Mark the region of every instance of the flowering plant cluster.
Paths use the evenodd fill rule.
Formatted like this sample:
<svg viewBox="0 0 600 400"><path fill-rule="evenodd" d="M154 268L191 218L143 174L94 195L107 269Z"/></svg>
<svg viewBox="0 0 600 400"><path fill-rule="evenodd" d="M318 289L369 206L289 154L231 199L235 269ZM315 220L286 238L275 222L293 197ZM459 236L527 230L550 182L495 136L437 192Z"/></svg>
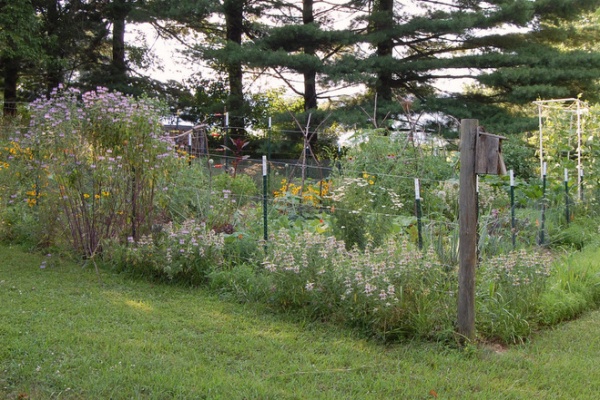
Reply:
<svg viewBox="0 0 600 400"><path fill-rule="evenodd" d="M2 199L27 202L38 215L48 216L39 230L56 232L57 236L48 239L51 243L60 241L59 232L68 232L66 239L76 251L85 256L92 256L101 250L102 242L107 238L132 236L137 239L147 232L155 221L155 200L167 189L170 173L181 161L162 129L159 104L147 99L135 99L100 88L93 92L81 93L76 90L55 90L48 99L39 99L31 104L31 118L28 130L11 138L6 163L10 164L0 172L12 174L18 178L8 187L4 185Z"/></svg>
<svg viewBox="0 0 600 400"><path fill-rule="evenodd" d="M325 197L329 195L332 189L331 181L324 179L316 182L308 181L303 185L290 182L286 179L282 179L279 189L273 192L276 204L287 206L292 206L295 204L300 204L314 207L318 207L322 202Z"/></svg>
<svg viewBox="0 0 600 400"><path fill-rule="evenodd" d="M546 288L546 284L551 274L552 258L548 252L519 250L491 258L483 262L478 269L477 312L481 330L485 331L488 337L498 337L504 340L516 342L529 335L535 327L534 321L538 319L539 309L542 297Z"/></svg>
<svg viewBox="0 0 600 400"><path fill-rule="evenodd" d="M369 241L373 242L376 246L382 244L391 229L390 219L400 214L404 207L402 200L393 188L373 183L375 178L371 175L363 173L361 177L351 178L347 177L337 178L336 187L328 197L333 204L334 229L337 237L344 241L349 248L356 245L363 250Z"/></svg>
<svg viewBox="0 0 600 400"><path fill-rule="evenodd" d="M552 259L549 253L540 251L528 252L523 249L518 251L512 251L508 254L496 256L485 261L480 268L480 273L485 281L494 284L490 286L491 294L501 291L505 291L520 287L531 288L533 284L538 284L543 283L550 274L550 267Z"/></svg>
<svg viewBox="0 0 600 400"><path fill-rule="evenodd" d="M161 227L161 231L153 235L143 235L136 241L133 237L129 237L126 244L112 244L106 255L106 259L111 261L117 268L142 274L194 283L204 283L210 272L221 267L224 259L224 235L208 229L206 224L191 220L187 220L180 224L169 223Z"/></svg>
<svg viewBox="0 0 600 400"><path fill-rule="evenodd" d="M361 326L378 335L384 336L405 334L416 320L429 327L421 330L433 335L450 324L454 298L453 271L449 271L441 265L433 251L420 252L406 241L389 240L378 248L368 247L363 251L356 248L348 250L343 242L327 236L309 232L293 237L285 229L271 236L268 246L268 253L263 263L264 270L271 278L271 301L279 307L308 310L316 316L342 321L350 325ZM424 304L435 304L436 308L420 307ZM423 298L430 299L424 303Z"/></svg>
<svg viewBox="0 0 600 400"><path fill-rule="evenodd" d="M419 178L421 182L421 196L425 198L425 204L431 204L431 197L428 193L432 186L441 180L449 178L452 174L451 167L445 158L434 155L433 151L425 146L418 146L408 139L395 136L383 136L380 131L375 130L368 133L368 139L348 149L345 158L340 161L340 169L333 172L333 184L335 188L331 197L335 209L334 216L334 230L336 237L345 241L348 247L356 245L364 249L370 240L377 246L382 244L391 233L406 228L406 223L395 224L391 221L401 221L398 217L414 215L415 192L414 178Z"/></svg>

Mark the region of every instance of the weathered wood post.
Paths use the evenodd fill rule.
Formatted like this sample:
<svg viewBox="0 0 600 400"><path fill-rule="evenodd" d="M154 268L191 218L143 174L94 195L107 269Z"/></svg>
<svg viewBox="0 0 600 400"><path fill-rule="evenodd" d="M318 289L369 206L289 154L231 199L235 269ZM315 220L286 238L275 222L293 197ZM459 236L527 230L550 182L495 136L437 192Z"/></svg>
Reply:
<svg viewBox="0 0 600 400"><path fill-rule="evenodd" d="M463 119L461 123L460 150L460 177L459 200L459 227L460 231L459 256L459 274L457 331L464 339L471 340L475 338L475 273L477 258L477 226L476 181L475 165L476 161L476 150L478 134L478 120L470 119Z"/></svg>
<svg viewBox="0 0 600 400"><path fill-rule="evenodd" d="M475 338L475 272L478 258L477 251L478 222L477 175L481 174L506 175L506 170L501 151L501 144L505 137L485 132L483 128L478 126L478 120L466 119L461 121L460 166L459 213L460 242L459 247L459 274L457 333L464 339L471 340Z"/></svg>

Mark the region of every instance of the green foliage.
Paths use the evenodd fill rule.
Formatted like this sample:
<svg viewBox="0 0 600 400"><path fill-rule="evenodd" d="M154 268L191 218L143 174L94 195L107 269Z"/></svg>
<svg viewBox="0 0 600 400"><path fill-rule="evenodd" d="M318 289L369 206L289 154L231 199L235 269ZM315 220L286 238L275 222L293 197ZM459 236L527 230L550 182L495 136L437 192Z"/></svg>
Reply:
<svg viewBox="0 0 600 400"><path fill-rule="evenodd" d="M3 83L2 97L4 101L2 117L13 117L17 115L18 103L21 99L18 95L19 81L22 75L31 74L39 67L42 44L40 33L40 25L34 6L28 1L17 0L8 2L4 1L0 4L0 73Z"/></svg>
<svg viewBox="0 0 600 400"><path fill-rule="evenodd" d="M577 250L581 250L587 245L591 243L598 234L598 219L594 218L580 218L569 223L568 226L564 221L565 217L564 214L562 223L550 224L548 231L550 244L555 247L564 247Z"/></svg>
<svg viewBox="0 0 600 400"><path fill-rule="evenodd" d="M598 249L590 247L582 252L578 252L565 257L555 267L552 274L547 283L547 289L542 295L540 301L540 323L547 325L553 325L563 321L573 319L585 311L598 305L600 301L600 270L597 263Z"/></svg>
<svg viewBox="0 0 600 400"><path fill-rule="evenodd" d="M526 181L529 181L533 178L539 177L538 169L536 167L536 161L539 162L535 157L535 150L532 146L528 145L526 141L514 136L503 142L502 149L503 157L507 170L513 170L515 176Z"/></svg>
<svg viewBox="0 0 600 400"><path fill-rule="evenodd" d="M485 337L513 343L519 342L529 337L535 327L538 317L540 296L544 293L547 281L551 271L552 260L547 253L539 252L528 252L522 250L518 252L511 252L504 256L498 256L485 261L478 270L477 310L478 320L478 328Z"/></svg>
<svg viewBox="0 0 600 400"><path fill-rule="evenodd" d="M376 130L364 134L359 144L347 150L345 159L340 161L341 173L334 175L332 200L335 204L334 221L334 230L337 236L345 241L349 249L356 244L363 249L370 240L376 247L383 242L387 234L395 230L392 220L401 215L413 215L413 205L415 200L414 178L419 178L421 182L421 193L425 197L439 181L449 178L452 173L452 168L443 157L433 155L431 150L404 139L386 136L381 136Z"/></svg>
<svg viewBox="0 0 600 400"><path fill-rule="evenodd" d="M206 220L210 213L211 197L211 193L209 171L204 163L198 162L192 162L187 168L183 167L174 172L170 187L168 192L161 196L159 206L167 211L169 215L169 219L179 223L191 217L201 220Z"/></svg>
<svg viewBox="0 0 600 400"><path fill-rule="evenodd" d="M258 193L257 185L251 177L247 175L241 175L234 177L226 173L222 173L214 176L212 179L213 191L217 192L226 193L232 196L238 204L242 205L246 204L254 198Z"/></svg>
<svg viewBox="0 0 600 400"><path fill-rule="evenodd" d="M270 280L268 276L258 273L257 269L253 265L241 263L226 269L216 269L211 272L209 276L209 287L223 298L246 303L261 302L269 296L270 286Z"/></svg>
<svg viewBox="0 0 600 400"><path fill-rule="evenodd" d="M5 207L0 215L1 220L0 231L0 237L3 243L10 243L19 244L32 249L38 248L40 243L44 242L43 233L38 222L37 215L31 212L28 206L22 203L16 204L14 203L9 206Z"/></svg>

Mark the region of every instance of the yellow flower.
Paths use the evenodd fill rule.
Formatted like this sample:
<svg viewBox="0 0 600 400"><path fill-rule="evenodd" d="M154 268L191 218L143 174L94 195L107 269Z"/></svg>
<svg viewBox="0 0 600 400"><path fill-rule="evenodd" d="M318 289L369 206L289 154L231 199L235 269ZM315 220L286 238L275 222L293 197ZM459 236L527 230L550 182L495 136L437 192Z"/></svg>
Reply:
<svg viewBox="0 0 600 400"><path fill-rule="evenodd" d="M86 200L87 199L91 196L89 194L85 193L84 192L83 196Z"/></svg>
<svg viewBox="0 0 600 400"><path fill-rule="evenodd" d="M96 199L100 199L101 195L100 197L100 194L95 194L94 197Z"/></svg>

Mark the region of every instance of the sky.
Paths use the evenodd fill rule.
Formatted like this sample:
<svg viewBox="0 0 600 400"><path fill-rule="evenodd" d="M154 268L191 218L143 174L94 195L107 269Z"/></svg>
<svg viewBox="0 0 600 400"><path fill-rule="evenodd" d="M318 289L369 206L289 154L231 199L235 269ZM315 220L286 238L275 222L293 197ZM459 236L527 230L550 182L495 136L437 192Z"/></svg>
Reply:
<svg viewBox="0 0 600 400"><path fill-rule="evenodd" d="M185 48L180 43L172 39L165 39L159 36L149 24L127 25L126 40L129 43L139 41L142 36L147 44L158 59L159 63L163 66L163 70L155 68L147 71L155 79L165 82L169 80L181 81L188 78L196 72L202 70L192 64L180 53Z"/></svg>

